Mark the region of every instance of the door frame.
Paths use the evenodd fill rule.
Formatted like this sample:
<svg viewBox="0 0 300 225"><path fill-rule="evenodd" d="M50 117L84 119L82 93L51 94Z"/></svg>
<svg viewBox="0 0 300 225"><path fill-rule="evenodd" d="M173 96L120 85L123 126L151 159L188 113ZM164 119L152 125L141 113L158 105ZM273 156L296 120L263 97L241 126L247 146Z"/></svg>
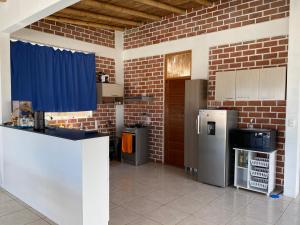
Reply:
<svg viewBox="0 0 300 225"><path fill-rule="evenodd" d="M164 112L163 119L164 123L163 140L163 162L165 165L166 161L166 128L165 130L166 122L167 111L166 108L166 81L169 80L177 80L181 79L186 80L191 80L192 76L192 50L184 50L186 51L182 51L171 53L165 54L164 57L164 78L163 82L164 90ZM175 78L168 78L167 75L167 58L168 56L172 56L180 54L184 54L185 53L190 53L190 61L191 59L190 68L190 76L179 77Z"/></svg>

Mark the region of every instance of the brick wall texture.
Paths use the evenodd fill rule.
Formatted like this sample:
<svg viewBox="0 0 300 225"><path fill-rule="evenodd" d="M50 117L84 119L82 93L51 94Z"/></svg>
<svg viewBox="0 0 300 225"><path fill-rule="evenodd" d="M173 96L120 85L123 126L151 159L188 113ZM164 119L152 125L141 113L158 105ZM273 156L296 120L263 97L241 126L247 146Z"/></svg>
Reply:
<svg viewBox="0 0 300 225"><path fill-rule="evenodd" d="M124 108L125 124L131 124L144 122L145 114L151 118L151 125L149 131L149 149L150 159L158 162L162 162L164 157L163 152L163 136L164 102L164 77L163 73L164 69L164 56L154 56L151 57L128 60L124 62L124 71L125 81L124 79L125 96L135 96L142 95L153 96L154 100L150 102L137 102L125 103Z"/></svg>
<svg viewBox="0 0 300 225"><path fill-rule="evenodd" d="M255 128L270 128L278 130L277 147L278 152L277 161L277 166L276 183L279 187L283 185L284 167L284 153L285 133L286 101L281 101L277 100L271 101L215 101L215 84L216 72L221 71L228 71L246 69L286 66L287 65L288 47L288 36L279 36L275 37L262 39L213 47L210 49L209 60L209 100L208 107L223 107L238 110L239 112L239 127L247 127L247 126L253 118Z"/></svg>
<svg viewBox="0 0 300 225"><path fill-rule="evenodd" d="M273 128L278 130L278 156L276 181L277 185L282 186L283 182L286 101L228 101L220 102L214 100L215 90L215 75L217 71L233 70L282 66L287 66L288 36L282 36L231 44L225 43L221 46L215 46L210 49L209 68L209 97L208 108L225 107L239 110L239 127L246 127L252 118L255 122L254 126L260 128ZM225 30L248 25L289 17L289 0L217 0L214 6L189 10L186 15L172 15L164 18L160 21L146 24L138 28L126 30L124 36L124 49L130 49L193 36ZM131 124L142 122L147 114L151 119L151 124L149 138L150 158L161 163L164 157L164 61L164 55L148 57L124 61L125 96L134 96L143 94L154 96L154 101L148 102L128 102L124 103L125 113L125 124ZM110 47L115 47L114 32L106 30L64 24L43 19L29 26L32 29L87 42ZM86 127L92 127L97 119L102 132L115 132L115 128L110 128L107 121L111 121L112 127L115 127L115 105L98 105L97 111L93 112L93 118L62 121L55 121L55 123L73 124L78 127L82 121ZM111 74L111 81L114 82L115 68L115 60L102 57L96 57L97 71L103 71Z"/></svg>
<svg viewBox="0 0 300 225"><path fill-rule="evenodd" d="M95 28L91 27L83 26L79 26L52 21L43 19L32 24L27 27L28 28L39 31L65 37L82 41L90 43L104 46L114 48L115 46L115 35L114 31Z"/></svg>
<svg viewBox="0 0 300 225"><path fill-rule="evenodd" d="M289 0L218 0L213 7L205 7L195 10L191 10L185 15L176 16L175 15L164 18L163 20L147 24L138 28L125 31L124 40L124 48L127 49L140 47L183 38L225 30L252 24L264 22L289 16Z"/></svg>

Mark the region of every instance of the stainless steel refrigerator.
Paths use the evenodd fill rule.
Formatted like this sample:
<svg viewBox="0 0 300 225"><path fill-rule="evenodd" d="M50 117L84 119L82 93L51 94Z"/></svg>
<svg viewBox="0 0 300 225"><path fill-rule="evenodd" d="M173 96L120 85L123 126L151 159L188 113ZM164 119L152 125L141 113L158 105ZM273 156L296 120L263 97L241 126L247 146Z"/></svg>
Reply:
<svg viewBox="0 0 300 225"><path fill-rule="evenodd" d="M229 145L229 131L232 129L237 127L237 111L229 110L199 110L197 121L197 132L199 136L198 141L198 146L199 150L198 157L198 181L209 184L217 186L224 187L228 186L231 182L232 177L231 177L233 168L232 165L232 152Z"/></svg>
<svg viewBox="0 0 300 225"><path fill-rule="evenodd" d="M184 114L185 118L184 123L184 165L187 172L191 172L194 176L198 168L198 136L196 132L197 131L195 122L197 118L200 109L207 109L207 80L197 79L199 80L185 80L185 109Z"/></svg>

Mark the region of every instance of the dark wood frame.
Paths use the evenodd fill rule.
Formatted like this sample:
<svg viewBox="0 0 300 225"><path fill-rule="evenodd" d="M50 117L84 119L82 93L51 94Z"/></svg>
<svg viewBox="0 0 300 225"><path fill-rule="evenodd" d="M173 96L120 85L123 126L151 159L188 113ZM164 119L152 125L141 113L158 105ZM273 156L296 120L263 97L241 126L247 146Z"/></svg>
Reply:
<svg viewBox="0 0 300 225"><path fill-rule="evenodd" d="M173 53L165 54L164 59L164 80L180 79L184 79L191 78L191 75L189 76L174 78L168 78L167 75L167 59L168 57L182 54L189 53L191 57L191 63L190 70L192 73L192 50L185 50L187 51L182 51Z"/></svg>

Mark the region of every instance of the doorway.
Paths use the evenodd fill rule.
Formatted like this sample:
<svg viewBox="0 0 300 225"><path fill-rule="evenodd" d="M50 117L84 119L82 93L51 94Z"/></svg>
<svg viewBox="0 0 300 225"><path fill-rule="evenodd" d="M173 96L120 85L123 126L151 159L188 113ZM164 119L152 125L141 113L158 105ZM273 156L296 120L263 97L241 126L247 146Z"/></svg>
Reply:
<svg viewBox="0 0 300 225"><path fill-rule="evenodd" d="M164 147L165 151L165 157L164 162L169 165L172 165L178 167L184 167L184 111L185 89L185 81L191 79L191 51L184 51L186 52L181 52L169 54L165 56L165 130L164 135L165 139L165 143Z"/></svg>

